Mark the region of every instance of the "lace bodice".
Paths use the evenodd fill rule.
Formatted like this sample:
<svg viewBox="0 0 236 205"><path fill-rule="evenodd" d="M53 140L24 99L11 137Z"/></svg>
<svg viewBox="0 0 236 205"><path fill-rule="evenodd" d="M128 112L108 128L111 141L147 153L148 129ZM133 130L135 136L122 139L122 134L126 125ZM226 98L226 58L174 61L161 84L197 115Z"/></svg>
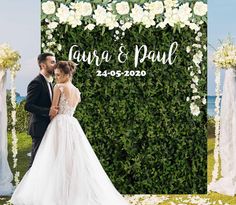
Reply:
<svg viewBox="0 0 236 205"><path fill-rule="evenodd" d="M79 98L79 100L77 100L77 102L72 103L75 105L70 104L69 101L68 97L66 97L66 95L64 91L64 88L63 87L59 87L60 91L61 91L61 95L59 101L59 110L58 114L64 114L68 115L73 116L74 113L78 103L80 102L80 93L78 89L76 87L75 93L76 91Z"/></svg>

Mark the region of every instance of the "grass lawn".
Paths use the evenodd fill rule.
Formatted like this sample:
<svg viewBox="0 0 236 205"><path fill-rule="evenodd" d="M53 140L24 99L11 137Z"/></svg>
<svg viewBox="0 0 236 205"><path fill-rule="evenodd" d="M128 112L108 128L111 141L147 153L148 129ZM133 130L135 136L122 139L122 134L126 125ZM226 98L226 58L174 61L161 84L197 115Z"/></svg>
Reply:
<svg viewBox="0 0 236 205"><path fill-rule="evenodd" d="M225 204L236 205L236 197L233 197L222 195L215 193L211 193L204 195L145 195L125 196L134 202L131 203L134 205L153 205L160 204L164 205L187 204L217 204ZM29 163L29 158L27 155L31 148L31 138L25 134L18 134L18 140L19 138L18 144L19 148L18 155L18 171L20 171L20 179L26 171ZM208 141L208 181L210 182L211 178L211 174L213 167L214 160L213 157L214 142L214 138L210 138ZM9 140L9 163L12 168L12 159L11 144L11 140ZM2 205L10 198L6 197L1 197L0 201L0 205ZM162 201L162 196L165 198Z"/></svg>

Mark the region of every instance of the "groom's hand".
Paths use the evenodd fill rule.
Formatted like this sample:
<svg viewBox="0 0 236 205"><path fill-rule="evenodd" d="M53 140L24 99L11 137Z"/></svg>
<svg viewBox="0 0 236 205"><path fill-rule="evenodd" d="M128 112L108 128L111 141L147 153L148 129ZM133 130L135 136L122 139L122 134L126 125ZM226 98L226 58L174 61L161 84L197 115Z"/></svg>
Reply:
<svg viewBox="0 0 236 205"><path fill-rule="evenodd" d="M54 106L50 108L50 110L49 114L51 121L58 113L59 107L58 106Z"/></svg>

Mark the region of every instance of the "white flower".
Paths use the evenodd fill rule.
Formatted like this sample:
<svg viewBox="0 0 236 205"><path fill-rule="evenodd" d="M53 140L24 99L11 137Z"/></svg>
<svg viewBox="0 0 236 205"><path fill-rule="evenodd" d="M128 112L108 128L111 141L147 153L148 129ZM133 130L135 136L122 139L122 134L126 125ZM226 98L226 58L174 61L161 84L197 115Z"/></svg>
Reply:
<svg viewBox="0 0 236 205"><path fill-rule="evenodd" d="M197 87L196 89L195 87L192 91L193 93L197 93L198 91Z"/></svg>
<svg viewBox="0 0 236 205"><path fill-rule="evenodd" d="M186 47L186 52L189 53L190 53L191 49L191 47L189 46Z"/></svg>
<svg viewBox="0 0 236 205"><path fill-rule="evenodd" d="M203 98L202 101L203 104L206 105L206 98Z"/></svg>
<svg viewBox="0 0 236 205"><path fill-rule="evenodd" d="M143 9L142 7L136 4L135 3L134 8L131 9L132 13L131 11L130 15L132 18L134 23L140 23L142 20L144 14Z"/></svg>
<svg viewBox="0 0 236 205"><path fill-rule="evenodd" d="M160 1L155 1L157 2L146 3L145 2L144 7L147 11L148 9L150 13L154 15L162 14L164 11L164 6L162 2Z"/></svg>
<svg viewBox="0 0 236 205"><path fill-rule="evenodd" d="M121 28L123 31L127 29L131 28L132 24L131 22L125 22L127 23L123 24Z"/></svg>
<svg viewBox="0 0 236 205"><path fill-rule="evenodd" d="M203 34L200 32L199 33L198 31L197 36L202 37Z"/></svg>
<svg viewBox="0 0 236 205"><path fill-rule="evenodd" d="M85 26L84 30L88 29L89 30L91 31L92 30L96 27L95 26L94 24L87 24L89 25Z"/></svg>
<svg viewBox="0 0 236 205"><path fill-rule="evenodd" d="M51 22L48 24L48 28L52 30L55 29L58 25L58 23L56 22Z"/></svg>
<svg viewBox="0 0 236 205"><path fill-rule="evenodd" d="M58 43L57 48L60 52L62 50L62 46L63 45L59 44Z"/></svg>
<svg viewBox="0 0 236 205"><path fill-rule="evenodd" d="M207 11L207 4L206 4L202 2L196 2L193 9L194 10L194 14L199 16L203 16L206 15Z"/></svg>
<svg viewBox="0 0 236 205"><path fill-rule="evenodd" d="M118 14L123 15L130 13L129 12L129 8L130 10L128 2L123 1L121 2L116 4L116 10Z"/></svg>
<svg viewBox="0 0 236 205"><path fill-rule="evenodd" d="M179 22L178 10L176 9L170 10L172 9L168 10L167 10L164 15L165 17L164 23L165 22L171 26L172 27L174 27L174 23L175 25L178 21Z"/></svg>
<svg viewBox="0 0 236 205"><path fill-rule="evenodd" d="M46 32L46 35L49 35L53 32L50 30L46 30L45 34Z"/></svg>
<svg viewBox="0 0 236 205"><path fill-rule="evenodd" d="M178 3L178 0L164 0L164 4L166 9L171 9L173 7L177 7Z"/></svg>
<svg viewBox="0 0 236 205"><path fill-rule="evenodd" d="M178 11L179 19L182 23L187 24L188 24L189 20L189 18L193 17L192 16L192 12L191 14L192 9L189 7L189 3L186 3L180 6Z"/></svg>
<svg viewBox="0 0 236 205"><path fill-rule="evenodd" d="M195 39L196 41L200 41L200 37L198 36L196 36Z"/></svg>
<svg viewBox="0 0 236 205"><path fill-rule="evenodd" d="M53 14L54 13L56 9L55 4L53 1L48 1L43 3L42 4L42 9L45 14L50 15L48 14Z"/></svg>
<svg viewBox="0 0 236 205"><path fill-rule="evenodd" d="M186 99L187 103L190 99L188 96Z"/></svg>
<svg viewBox="0 0 236 205"><path fill-rule="evenodd" d="M191 112L194 116L198 116L200 114L200 110L198 106L193 102L190 104L190 108Z"/></svg>
<svg viewBox="0 0 236 205"><path fill-rule="evenodd" d="M156 17L151 13L147 12L149 11L144 11L142 19L142 23L144 24L146 28L150 28L148 27L153 26L155 25L154 17Z"/></svg>
<svg viewBox="0 0 236 205"><path fill-rule="evenodd" d="M105 24L106 20L106 14L107 16L106 11L106 9L99 5L98 4L96 11L95 9L93 17L96 21L97 26L99 24Z"/></svg>
<svg viewBox="0 0 236 205"><path fill-rule="evenodd" d="M200 28L197 24L193 23L191 23L188 25L191 30L195 30L195 32L197 32L201 29Z"/></svg>
<svg viewBox="0 0 236 205"><path fill-rule="evenodd" d="M92 7L90 3L86 2L78 2L74 3L71 3L71 6L69 6L73 9L74 9L79 13L80 13L81 16L90 16L92 13Z"/></svg>
<svg viewBox="0 0 236 205"><path fill-rule="evenodd" d="M196 89L196 85L192 83L190 87L193 89Z"/></svg>
<svg viewBox="0 0 236 205"><path fill-rule="evenodd" d="M82 24L81 20L81 16L80 13L76 12L75 13L72 9L69 14L69 16L67 20L70 26L71 24L72 28L76 28L75 27Z"/></svg>
<svg viewBox="0 0 236 205"><path fill-rule="evenodd" d="M167 23L165 21L163 22L159 22L161 23L157 24L156 28L157 27L163 28L162 29L166 27Z"/></svg>
<svg viewBox="0 0 236 205"><path fill-rule="evenodd" d="M111 30L114 28L119 26L118 22L116 20L116 16L114 15L110 12L109 11L106 15L105 21L105 25L110 28L108 29Z"/></svg>
<svg viewBox="0 0 236 205"><path fill-rule="evenodd" d="M194 76L194 72L192 70L190 73L190 76Z"/></svg>
<svg viewBox="0 0 236 205"><path fill-rule="evenodd" d="M199 80L197 76L195 75L192 80L194 80L192 81L196 84L198 84L198 82Z"/></svg>
<svg viewBox="0 0 236 205"><path fill-rule="evenodd" d="M60 6L57 10L56 16L59 18L59 22L62 23L66 23L69 16L70 16L70 12L68 7L63 4L60 4Z"/></svg>
<svg viewBox="0 0 236 205"><path fill-rule="evenodd" d="M199 68L199 64L202 62L203 54L201 51L198 51L193 57L193 61L198 68Z"/></svg>
<svg viewBox="0 0 236 205"><path fill-rule="evenodd" d="M53 38L53 35L51 34L50 33L47 37L49 40Z"/></svg>

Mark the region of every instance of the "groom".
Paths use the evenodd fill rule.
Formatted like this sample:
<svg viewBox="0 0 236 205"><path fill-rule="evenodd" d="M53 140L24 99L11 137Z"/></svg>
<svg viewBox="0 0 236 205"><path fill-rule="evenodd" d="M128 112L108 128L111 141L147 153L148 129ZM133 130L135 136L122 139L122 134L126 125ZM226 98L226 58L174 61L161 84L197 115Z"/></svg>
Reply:
<svg viewBox="0 0 236 205"><path fill-rule="evenodd" d="M31 159L29 169L32 165L36 154L42 139L50 121L50 118L54 117L58 113L58 108L50 109L52 101L53 92L52 81L52 77L56 63L56 60L54 55L50 53L43 53L38 56L38 64L40 68L40 74L30 82L27 89L27 95L26 99L25 110L31 113L28 133L32 138L32 144Z"/></svg>

